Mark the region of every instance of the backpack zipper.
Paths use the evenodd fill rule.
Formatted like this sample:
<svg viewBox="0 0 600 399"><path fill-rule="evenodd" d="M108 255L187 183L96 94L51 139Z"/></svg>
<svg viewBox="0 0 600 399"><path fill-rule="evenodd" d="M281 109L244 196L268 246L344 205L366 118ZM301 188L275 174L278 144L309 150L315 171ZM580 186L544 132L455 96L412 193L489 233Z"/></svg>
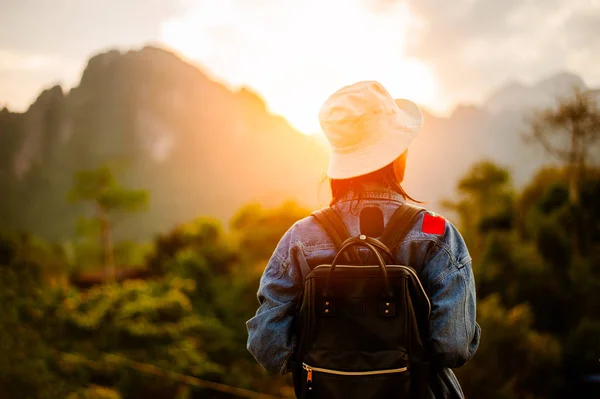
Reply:
<svg viewBox="0 0 600 399"><path fill-rule="evenodd" d="M355 376L378 375L383 374L402 373L407 371L408 367L397 368L393 369L387 369L370 371L352 372L335 370L316 367L310 366L303 362L303 367L307 372L307 382L312 382L312 372L315 371L330 374L340 375L347 376Z"/></svg>
<svg viewBox="0 0 600 399"><path fill-rule="evenodd" d="M350 372L314 367L310 366L305 363L302 363L302 367L307 371L307 375L306 384L308 391L312 391L313 387L313 371L328 374L347 376L361 376L378 375L387 374L402 373L407 371L409 368L405 367L393 369L388 369L371 371L357 372Z"/></svg>

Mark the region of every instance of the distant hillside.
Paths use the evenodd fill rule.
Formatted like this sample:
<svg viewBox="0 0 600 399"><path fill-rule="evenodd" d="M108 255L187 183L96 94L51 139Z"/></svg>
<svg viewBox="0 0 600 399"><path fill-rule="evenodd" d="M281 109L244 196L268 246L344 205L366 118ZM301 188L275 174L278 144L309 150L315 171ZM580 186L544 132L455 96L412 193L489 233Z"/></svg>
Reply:
<svg viewBox="0 0 600 399"><path fill-rule="evenodd" d="M287 199L294 199L311 208L328 203L328 186L324 181L328 154L322 139L297 132L281 117L270 114L261 98L246 89L234 92L209 79L198 68L161 49L148 47L139 51L103 53L91 58L78 86L67 93L57 86L43 92L24 114L0 110L0 191L8 194L0 196L0 223L10 228L27 230L53 239L73 235L77 217L84 209L67 203L66 195L75 172L109 161L122 167L122 180L130 187L147 188L151 193L151 211L124 222L119 228L119 236L146 237L203 214L227 221L238 208L251 201L260 201L268 205L276 205ZM574 75L560 74L530 87L520 84L511 84L497 91L481 106L459 106L448 119L427 114L424 129L410 149L406 188L413 197L429 202L426 206L437 210L436 201L453 194L457 179L476 161L487 157L512 168L517 184L523 184L540 165L549 161L540 150L525 145L520 138L524 119L535 107L551 105L555 96L567 94L573 84L584 87L582 80Z"/></svg>
<svg viewBox="0 0 600 399"><path fill-rule="evenodd" d="M59 86L43 92L24 115L0 111L0 183L3 191L10 194L0 201L0 219L13 228L26 229L50 237L64 237L74 231L76 213L81 211L65 201L75 171L96 166L107 160L122 166L124 183L133 186L151 190L151 212L127 221L120 231L125 235L146 236L200 215L206 215L226 220L245 203L256 200L276 205L288 198L299 198L309 206L317 206L319 183L325 175L327 155L316 139L297 132L281 117L269 114L262 99L248 90L233 92L210 80L198 69L163 50L151 47L124 53L113 51L95 56L90 60L78 86L65 95Z"/></svg>
<svg viewBox="0 0 600 399"><path fill-rule="evenodd" d="M574 88L587 89L581 77L567 73L560 73L529 86L519 83L509 83L493 92L481 106L458 106L448 118L440 118L427 114L423 133L416 139L411 149L410 160L417 164L409 166L413 172L407 175L407 185L418 198L422 198L435 203L441 197L451 197L458 178L466 172L474 162L484 159L490 159L510 169L516 186L521 188L541 165L554 164L555 160L546 155L541 148L524 142L523 135L527 122L537 110L553 106L559 98L569 96ZM600 105L600 90L588 90L598 98Z"/></svg>
<svg viewBox="0 0 600 399"><path fill-rule="evenodd" d="M521 110L524 108L541 108L549 106L553 104L556 98L568 94L573 88L587 88L584 82L579 76L569 73L563 72L541 81L531 86L527 86L517 82L512 82L502 87L493 93L483 105L485 109L494 112L500 112L510 110Z"/></svg>

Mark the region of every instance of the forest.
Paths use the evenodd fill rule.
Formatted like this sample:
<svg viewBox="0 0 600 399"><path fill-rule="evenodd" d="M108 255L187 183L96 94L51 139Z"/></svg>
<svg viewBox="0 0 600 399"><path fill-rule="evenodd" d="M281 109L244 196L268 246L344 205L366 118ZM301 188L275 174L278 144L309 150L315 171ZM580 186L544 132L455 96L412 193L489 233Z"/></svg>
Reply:
<svg viewBox="0 0 600 399"><path fill-rule="evenodd" d="M117 172L103 165L76 172L64 197L65 203L81 212L74 236L68 240L52 240L0 225L0 397L9 399L38 398L96 399L293 398L290 376L269 376L246 351L246 322L257 309L256 291L261 274L280 237L297 220L309 215L311 210L293 201L273 207L253 202L239 209L227 225L209 215L202 215L144 241L123 240L112 233L115 226L135 213L142 214L153 201L147 190L122 185ZM478 296L477 320L482 329L481 345L473 360L455 371L468 398L507 399L576 397L600 397L600 170L596 145L600 140L600 110L583 94L577 91L572 98L537 114L524 133L528 145L540 145L559 162L539 170L523 189L516 189L508 168L485 159L477 163L456 183L455 194L443 204L464 237L472 256Z"/></svg>

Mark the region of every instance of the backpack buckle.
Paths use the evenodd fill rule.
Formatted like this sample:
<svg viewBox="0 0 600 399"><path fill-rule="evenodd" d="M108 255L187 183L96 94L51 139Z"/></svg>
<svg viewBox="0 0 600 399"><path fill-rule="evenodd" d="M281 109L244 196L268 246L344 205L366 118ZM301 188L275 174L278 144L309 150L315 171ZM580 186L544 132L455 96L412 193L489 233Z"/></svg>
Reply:
<svg viewBox="0 0 600 399"><path fill-rule="evenodd" d="M395 313L396 308L395 303L393 300L388 299L384 299L382 302L380 310L381 310L380 314L385 317L391 317L395 316L396 312Z"/></svg>
<svg viewBox="0 0 600 399"><path fill-rule="evenodd" d="M335 315L335 308L332 304L331 300L329 299L325 299L325 300L323 303L323 310L322 314L325 316L331 316Z"/></svg>

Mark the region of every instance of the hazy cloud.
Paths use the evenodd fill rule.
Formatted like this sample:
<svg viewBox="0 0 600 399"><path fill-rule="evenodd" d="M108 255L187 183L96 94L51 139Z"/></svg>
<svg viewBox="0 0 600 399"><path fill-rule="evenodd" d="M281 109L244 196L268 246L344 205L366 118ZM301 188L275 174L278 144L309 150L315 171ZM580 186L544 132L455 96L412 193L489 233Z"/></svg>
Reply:
<svg viewBox="0 0 600 399"><path fill-rule="evenodd" d="M178 0L105 0L0 0L0 108L7 104L14 110L25 110L42 90L59 83L67 90L78 81L89 57L101 51L115 47L123 49L139 47L149 42L157 42L162 22L180 12L184 3Z"/></svg>
<svg viewBox="0 0 600 399"><path fill-rule="evenodd" d="M189 8L183 13L168 20L163 24L162 35L164 42L205 66L216 76L233 85L248 85L267 99L270 109L285 116L296 126L307 132L319 131L318 109L327 96L340 87L359 80L378 79L395 95L410 97L418 101L426 101L435 95L435 87L427 68L416 60L405 57L403 49L408 25L408 11L405 5L389 3L384 13L375 14L367 9L363 0L304 0L298 1L263 0L250 2L242 0L220 0L219 7L215 7L212 0L189 1ZM424 77L419 86L414 84L415 76Z"/></svg>
<svg viewBox="0 0 600 399"><path fill-rule="evenodd" d="M32 103L42 90L57 84L61 84L66 89L75 84L79 77L82 68L81 63L68 58L62 58L55 55L18 52L9 51L0 49L0 109L9 104L9 108L14 111L23 111Z"/></svg>
<svg viewBox="0 0 600 399"><path fill-rule="evenodd" d="M413 14L419 21L418 27L413 31L407 53L425 61L435 70L445 96L468 100L480 99L486 92L510 79L537 80L560 70L571 70L582 75L590 84L600 84L600 68L591 67L600 63L600 1L578 0L563 1L553 0L505 0L501 1L461 0L446 2L431 0L414 0L409 3Z"/></svg>
<svg viewBox="0 0 600 399"><path fill-rule="evenodd" d="M29 54L15 53L13 52L0 50L0 72L13 71L34 70L38 70L56 66L61 62L57 56L51 56L40 54Z"/></svg>
<svg viewBox="0 0 600 399"><path fill-rule="evenodd" d="M110 46L127 44L136 45L157 39L162 21L182 10L182 1L146 0L107 1L87 0L8 0L1 3L0 10L0 48L23 52L53 54L62 56L79 57L83 54L90 55L98 50Z"/></svg>
<svg viewBox="0 0 600 399"><path fill-rule="evenodd" d="M105 0L8 0L0 6L0 100L23 107L26 98L33 98L45 87L56 82L75 82L90 56L111 47L128 49L159 41L172 45L207 68L215 77L234 85L250 85L266 97L271 108L299 123L315 124L313 115L325 96L343 84L362 79L380 79L394 94L405 95L442 109L458 101L479 102L492 90L509 80L518 79L529 83L567 69L582 76L589 85L600 85L600 0L298 0L294 1L268 0Z"/></svg>

